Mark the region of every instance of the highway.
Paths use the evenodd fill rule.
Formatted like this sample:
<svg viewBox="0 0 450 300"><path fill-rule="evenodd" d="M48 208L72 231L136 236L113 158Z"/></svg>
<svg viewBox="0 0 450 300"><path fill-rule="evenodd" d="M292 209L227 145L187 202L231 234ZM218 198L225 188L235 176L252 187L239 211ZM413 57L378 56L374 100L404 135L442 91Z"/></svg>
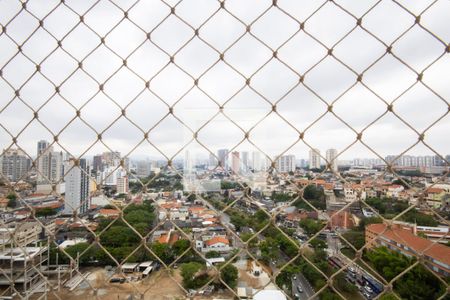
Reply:
<svg viewBox="0 0 450 300"><path fill-rule="evenodd" d="M309 299L315 293L311 286L304 276L302 276L304 275L300 273L296 275L296 279L292 278L292 294L293 296L297 294L300 297L297 299L304 300ZM302 289L304 291L300 293L298 290L299 285Z"/></svg>

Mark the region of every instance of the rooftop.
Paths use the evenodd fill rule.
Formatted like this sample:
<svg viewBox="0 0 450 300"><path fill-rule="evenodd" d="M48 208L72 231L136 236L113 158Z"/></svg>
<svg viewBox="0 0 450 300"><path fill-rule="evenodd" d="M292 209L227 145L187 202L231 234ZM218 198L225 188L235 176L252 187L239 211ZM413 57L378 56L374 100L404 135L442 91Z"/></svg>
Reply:
<svg viewBox="0 0 450 300"><path fill-rule="evenodd" d="M365 228L374 233L379 234L390 239L391 240L403 245L405 245L417 252L422 253L430 257L446 264L450 266L450 247L436 243L427 239L414 235L411 231L404 229L399 226L394 226L389 229L386 224L371 224Z"/></svg>

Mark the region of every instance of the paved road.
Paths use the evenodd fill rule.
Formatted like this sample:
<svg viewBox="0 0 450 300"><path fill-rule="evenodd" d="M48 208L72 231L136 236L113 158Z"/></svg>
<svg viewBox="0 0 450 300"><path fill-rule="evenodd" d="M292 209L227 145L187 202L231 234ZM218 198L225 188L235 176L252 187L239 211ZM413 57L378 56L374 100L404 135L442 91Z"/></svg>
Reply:
<svg viewBox="0 0 450 300"><path fill-rule="evenodd" d="M292 278L292 295L298 294L300 300L304 300L308 299L315 293L309 283L303 275L303 274L300 273L296 275L296 279ZM302 293L298 292L298 286L302 287L303 292Z"/></svg>

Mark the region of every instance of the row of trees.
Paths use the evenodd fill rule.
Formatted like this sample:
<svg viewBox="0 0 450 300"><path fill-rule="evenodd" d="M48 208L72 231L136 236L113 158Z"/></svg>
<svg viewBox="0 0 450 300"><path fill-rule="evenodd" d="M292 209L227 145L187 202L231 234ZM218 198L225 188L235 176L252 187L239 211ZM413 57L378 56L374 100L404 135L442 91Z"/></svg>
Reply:
<svg viewBox="0 0 450 300"><path fill-rule="evenodd" d="M445 287L443 283L437 279L435 275L423 266L419 264L403 275L398 279L394 281L394 291L404 299L438 299L445 291ZM391 251L385 247L380 247L365 253L365 258L372 264L376 271L388 281L392 280L394 278L415 262L415 258L409 258L397 252Z"/></svg>
<svg viewBox="0 0 450 300"><path fill-rule="evenodd" d="M183 186L181 182L182 180L181 176L177 175L171 176L166 175L161 173L155 176L153 172L148 177L140 179L140 181L132 181L129 183L130 191L133 193L137 193L142 190L143 185L147 185L147 189L161 190L165 191L182 190Z"/></svg>
<svg viewBox="0 0 450 300"><path fill-rule="evenodd" d="M152 259L150 252L143 246L141 236L146 236L153 227L156 217L153 206L150 201L144 201L143 205L130 204L123 212L123 220L120 218L116 219L106 218L99 219L99 225L96 232L100 237L99 241L102 247L96 244L91 246L91 243L80 243L66 248L65 250L74 260L80 254L80 265L98 264L101 265L114 264L113 256L119 262L125 259L129 262L134 262ZM52 258L55 259L57 253L59 253L59 261L62 263L68 262L70 258L56 248L51 251ZM105 252L105 250L111 254L111 256Z"/></svg>

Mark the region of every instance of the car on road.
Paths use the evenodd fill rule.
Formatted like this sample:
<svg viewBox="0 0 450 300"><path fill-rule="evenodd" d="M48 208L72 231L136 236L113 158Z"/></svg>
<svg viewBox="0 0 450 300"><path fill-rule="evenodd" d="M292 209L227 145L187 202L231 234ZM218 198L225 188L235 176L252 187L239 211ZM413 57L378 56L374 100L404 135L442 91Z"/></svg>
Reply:
<svg viewBox="0 0 450 300"><path fill-rule="evenodd" d="M367 299L372 299L372 297L370 293L364 292L363 291L363 296Z"/></svg>
<svg viewBox="0 0 450 300"><path fill-rule="evenodd" d="M349 283L355 284L356 283L356 279L352 276L347 275L346 277L347 281L351 282Z"/></svg>
<svg viewBox="0 0 450 300"><path fill-rule="evenodd" d="M372 294L373 292L372 288L366 285L364 288L367 293Z"/></svg>
<svg viewBox="0 0 450 300"><path fill-rule="evenodd" d="M297 290L299 293L303 293L303 290L301 286L297 286Z"/></svg>
<svg viewBox="0 0 450 300"><path fill-rule="evenodd" d="M297 293L294 294L294 299L300 299L300 295Z"/></svg>
<svg viewBox="0 0 450 300"><path fill-rule="evenodd" d="M292 279L295 280L297 280L297 276L295 275L293 275Z"/></svg>

